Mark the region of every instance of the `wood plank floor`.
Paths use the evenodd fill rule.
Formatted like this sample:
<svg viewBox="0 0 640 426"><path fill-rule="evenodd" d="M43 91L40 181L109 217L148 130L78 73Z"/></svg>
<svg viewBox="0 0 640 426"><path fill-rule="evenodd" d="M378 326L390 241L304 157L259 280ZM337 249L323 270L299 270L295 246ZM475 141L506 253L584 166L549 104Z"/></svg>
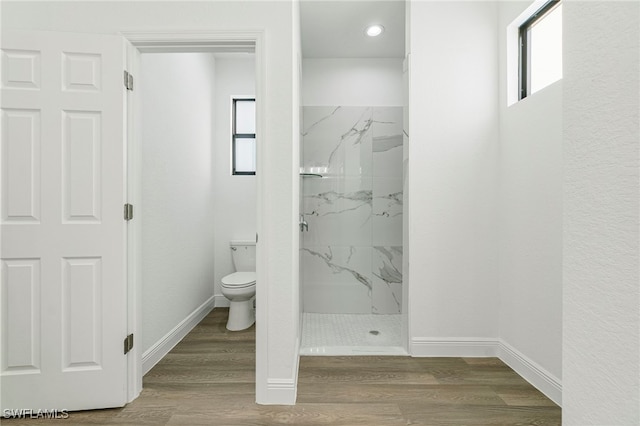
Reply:
<svg viewBox="0 0 640 426"><path fill-rule="evenodd" d="M302 357L299 370L298 403L294 406L262 406L255 404L255 327L241 332L229 332L225 328L228 309L216 309L197 326L159 363L144 378L144 390L138 399L123 408L70 413L69 419L55 421L62 425L202 425L230 426L239 425L383 425L561 425L561 409L496 358L468 359L456 358L364 357ZM37 425L45 420L1 420L8 425Z"/></svg>

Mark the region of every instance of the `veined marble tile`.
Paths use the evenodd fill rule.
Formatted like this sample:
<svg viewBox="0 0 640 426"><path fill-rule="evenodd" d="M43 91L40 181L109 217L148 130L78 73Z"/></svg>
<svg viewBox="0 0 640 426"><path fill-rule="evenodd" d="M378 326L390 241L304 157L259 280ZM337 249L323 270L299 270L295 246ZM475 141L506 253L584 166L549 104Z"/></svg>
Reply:
<svg viewBox="0 0 640 426"><path fill-rule="evenodd" d="M403 107L303 107L302 171L324 174L325 179L301 179L301 210L309 226L308 232L302 233L301 276L305 312L346 313L400 313L402 303L402 239L403 185L407 137L403 130Z"/></svg>
<svg viewBox="0 0 640 426"><path fill-rule="evenodd" d="M401 313L402 309L402 246L396 246L386 247L374 246L373 251L372 267L373 271L372 312L378 314L394 314Z"/></svg>
<svg viewBox="0 0 640 426"><path fill-rule="evenodd" d="M344 246L309 246L301 249L303 253L303 273L304 285L320 284L325 285L359 285L371 290L372 285L371 281L372 273L371 265L372 247Z"/></svg>
<svg viewBox="0 0 640 426"><path fill-rule="evenodd" d="M323 174L330 176L371 176L372 158L372 107L303 107L303 130L302 134L304 158L303 166L305 170L322 169L327 171Z"/></svg>
<svg viewBox="0 0 640 426"><path fill-rule="evenodd" d="M324 178L322 179L304 179L303 184L303 214L309 226L308 231L304 233L304 241L306 246L317 245L338 245L371 246L372 239L372 209L373 201L372 182L371 178Z"/></svg>
<svg viewBox="0 0 640 426"><path fill-rule="evenodd" d="M372 129L373 133L373 137L388 136L397 135L401 136L403 132L403 107L373 107L373 114L372 112L373 122Z"/></svg>
<svg viewBox="0 0 640 426"><path fill-rule="evenodd" d="M402 177L403 137L403 118L402 107L375 107L373 110L373 123L372 127L373 149L373 177Z"/></svg>
<svg viewBox="0 0 640 426"><path fill-rule="evenodd" d="M371 247L310 246L302 249L303 291L304 308L306 312L345 313L371 313L372 265L372 251Z"/></svg>
<svg viewBox="0 0 640 426"><path fill-rule="evenodd" d="M402 246L403 196L403 179L401 178L373 178L373 207L372 230L372 244L379 246Z"/></svg>

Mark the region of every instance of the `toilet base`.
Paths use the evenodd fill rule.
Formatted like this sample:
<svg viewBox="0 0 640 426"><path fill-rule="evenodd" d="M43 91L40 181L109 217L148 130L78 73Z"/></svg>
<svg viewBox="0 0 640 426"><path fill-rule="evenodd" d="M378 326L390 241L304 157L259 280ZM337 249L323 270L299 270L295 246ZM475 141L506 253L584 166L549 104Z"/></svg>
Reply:
<svg viewBox="0 0 640 426"><path fill-rule="evenodd" d="M241 301L230 301L229 316L226 328L231 331L239 331L244 330L252 326L255 322L255 312L253 308L253 297L252 299Z"/></svg>

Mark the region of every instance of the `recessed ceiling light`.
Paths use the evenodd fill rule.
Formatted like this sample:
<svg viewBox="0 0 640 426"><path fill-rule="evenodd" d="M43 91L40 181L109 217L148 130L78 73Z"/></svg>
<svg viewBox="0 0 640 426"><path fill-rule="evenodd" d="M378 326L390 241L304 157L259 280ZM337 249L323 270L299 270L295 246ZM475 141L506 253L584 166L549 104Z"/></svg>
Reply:
<svg viewBox="0 0 640 426"><path fill-rule="evenodd" d="M375 37L378 36L384 32L384 27L381 25L377 24L373 24L373 25L368 26L365 31L366 35L371 37Z"/></svg>

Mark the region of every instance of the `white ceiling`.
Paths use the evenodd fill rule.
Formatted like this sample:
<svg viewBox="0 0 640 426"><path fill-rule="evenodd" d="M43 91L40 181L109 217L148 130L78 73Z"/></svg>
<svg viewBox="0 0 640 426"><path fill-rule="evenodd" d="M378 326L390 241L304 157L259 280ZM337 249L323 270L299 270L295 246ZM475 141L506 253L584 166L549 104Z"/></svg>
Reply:
<svg viewBox="0 0 640 426"><path fill-rule="evenodd" d="M404 58L405 26L405 0L302 0L300 4L301 18L302 48L302 54L304 58ZM385 28L385 32L377 37L367 37L364 33L365 28L372 23L382 24Z"/></svg>

